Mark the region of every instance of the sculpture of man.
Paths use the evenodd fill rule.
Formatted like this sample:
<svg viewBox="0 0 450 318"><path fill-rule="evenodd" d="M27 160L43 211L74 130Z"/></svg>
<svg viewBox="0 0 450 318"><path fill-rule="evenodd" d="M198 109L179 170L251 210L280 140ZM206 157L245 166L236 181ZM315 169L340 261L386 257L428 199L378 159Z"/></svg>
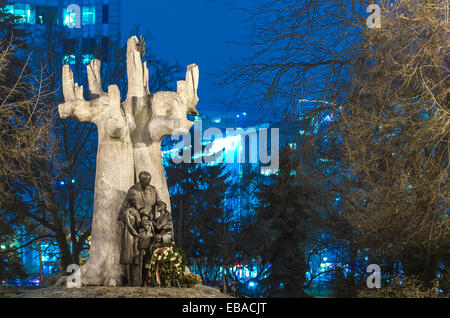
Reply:
<svg viewBox="0 0 450 318"><path fill-rule="evenodd" d="M151 219L151 214L154 204L161 199L155 187L150 184L151 180L151 176L149 172L144 171L139 174L139 182L131 187L128 192L120 213L119 219L122 223L121 251L120 264L125 265L125 272L129 286L140 286L142 282L142 271L140 268L140 255L138 245L142 235L138 233L142 227L141 218Z"/></svg>
<svg viewBox="0 0 450 318"><path fill-rule="evenodd" d="M151 220L151 214L153 207L157 201L160 201L160 197L155 187L150 184L152 178L149 172L144 171L139 174L139 182L131 187L128 192L124 205L127 207L131 207L139 211L141 217L146 216Z"/></svg>

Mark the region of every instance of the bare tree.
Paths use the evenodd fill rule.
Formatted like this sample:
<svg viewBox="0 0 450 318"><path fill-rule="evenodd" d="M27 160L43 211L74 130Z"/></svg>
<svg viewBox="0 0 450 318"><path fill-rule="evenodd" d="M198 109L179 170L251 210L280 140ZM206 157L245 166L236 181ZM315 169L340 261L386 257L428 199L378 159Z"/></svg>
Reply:
<svg viewBox="0 0 450 318"><path fill-rule="evenodd" d="M29 70L28 61L21 67L18 74L7 74L10 58L15 52L13 40L4 39L0 43L0 137L1 141L0 148L0 202L11 200L13 193L13 184L18 178L27 179L34 177L30 172L31 166L37 162L48 158L54 155L55 138L53 128L55 112L47 103L52 94L48 89L48 79L43 77L43 68L39 69L38 77L34 77Z"/></svg>
<svg viewBox="0 0 450 318"><path fill-rule="evenodd" d="M400 261L406 273L419 276L426 284L431 283L442 261L448 267L448 253L450 237L448 214L449 122L449 72L444 60L449 57L445 4L433 1L398 1L390 6L383 6L382 27L380 31L370 30L366 33L365 44L360 50L361 57L352 66L353 81L348 100L342 104L338 126L342 132L343 144L343 158L351 174L351 185L354 190L347 197L349 203L348 220L358 229L358 244L370 249L374 259L384 263L391 258Z"/></svg>
<svg viewBox="0 0 450 318"><path fill-rule="evenodd" d="M341 198L339 208L328 212L323 224L333 234L335 242L348 246L347 262L351 263L364 251L371 261L383 264L391 271L394 263L399 264L407 275L417 274L426 285L432 281L437 270L447 276L449 239L448 206L448 170L449 102L448 1L378 1L381 11L381 28L369 28L367 8L373 1L326 1L308 0L304 1L281 0L257 3L250 11L250 18L254 24L254 32L248 44L254 49L255 54L222 73L223 84L229 85L239 82L235 97L239 100L251 98L266 106L265 111L286 112L298 117L309 119L309 127L296 134L298 142L297 149L306 160L309 152L309 162L305 165L316 174L318 184L326 180L328 199ZM308 109L308 103L314 100L314 107Z"/></svg>

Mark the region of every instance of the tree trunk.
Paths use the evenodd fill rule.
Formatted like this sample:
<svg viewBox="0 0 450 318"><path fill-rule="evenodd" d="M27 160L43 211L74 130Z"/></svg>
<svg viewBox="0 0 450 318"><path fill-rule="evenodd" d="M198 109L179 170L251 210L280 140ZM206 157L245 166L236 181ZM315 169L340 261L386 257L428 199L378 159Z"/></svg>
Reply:
<svg viewBox="0 0 450 318"><path fill-rule="evenodd" d="M42 252L41 241L38 241L39 258L39 262L40 280L41 286L43 286L44 282L44 274L42 258Z"/></svg>
<svg viewBox="0 0 450 318"><path fill-rule="evenodd" d="M88 261L81 271L83 285L99 285L118 286L122 285L123 270L119 262L120 250L120 231L118 219L119 213L129 188L134 182L134 163L132 146L125 118L111 116L97 123L98 129L98 147L94 196L94 214L91 235L91 243ZM120 95L116 99L116 103L120 103ZM118 89L115 94L119 94Z"/></svg>

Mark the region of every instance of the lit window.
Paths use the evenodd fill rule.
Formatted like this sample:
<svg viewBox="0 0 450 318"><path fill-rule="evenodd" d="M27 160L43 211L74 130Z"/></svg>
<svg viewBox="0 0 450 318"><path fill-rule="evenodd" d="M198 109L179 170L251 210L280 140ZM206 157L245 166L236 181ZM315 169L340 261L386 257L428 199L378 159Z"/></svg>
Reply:
<svg viewBox="0 0 450 318"><path fill-rule="evenodd" d="M76 64L76 56L74 55L66 55L65 54L63 63L67 65L71 65Z"/></svg>
<svg viewBox="0 0 450 318"><path fill-rule="evenodd" d="M64 8L63 15L63 24L64 26L73 25L73 26L76 25L76 12L75 10L71 10L69 13L67 10L67 8Z"/></svg>
<svg viewBox="0 0 450 318"><path fill-rule="evenodd" d="M6 13L10 14L14 14L14 5L6 5L3 11Z"/></svg>
<svg viewBox="0 0 450 318"><path fill-rule="evenodd" d="M92 54L83 54L82 56L83 64L89 64L94 58L95 60L95 56Z"/></svg>
<svg viewBox="0 0 450 318"><path fill-rule="evenodd" d="M84 25L88 25L95 24L95 6L90 6L88 7L82 7L82 24Z"/></svg>
<svg viewBox="0 0 450 318"><path fill-rule="evenodd" d="M17 17L17 22L22 23L35 23L35 22L36 11L35 10L31 8L30 4L17 4L17 3L13 5L9 5L5 7L5 11Z"/></svg>
<svg viewBox="0 0 450 318"><path fill-rule="evenodd" d="M297 148L297 144L295 143L290 143L289 146L292 150L296 150Z"/></svg>
<svg viewBox="0 0 450 318"><path fill-rule="evenodd" d="M273 175L279 175L279 169L273 169L262 167L260 171L262 175L268 176Z"/></svg>
<svg viewBox="0 0 450 318"><path fill-rule="evenodd" d="M290 173L291 176L296 176L296 174L297 174L295 170L292 170Z"/></svg>

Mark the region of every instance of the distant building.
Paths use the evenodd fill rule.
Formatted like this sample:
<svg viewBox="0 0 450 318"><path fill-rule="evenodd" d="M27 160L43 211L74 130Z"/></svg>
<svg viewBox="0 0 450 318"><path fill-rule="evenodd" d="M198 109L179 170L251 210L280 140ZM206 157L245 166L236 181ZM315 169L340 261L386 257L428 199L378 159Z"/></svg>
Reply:
<svg viewBox="0 0 450 318"><path fill-rule="evenodd" d="M260 178L264 178L278 172L269 168L267 164L261 164L259 154L260 130L265 129L268 133L268 143L269 149L264 152L271 152L270 129L277 127L268 122L260 123L254 111L235 108L233 111L215 110L208 110L193 118L194 125L190 131L191 135L191 145L183 145L184 137L179 137L175 144L171 143L162 148L163 165L168 166L174 158L181 159L185 150L193 156L191 163L206 166L212 166L223 164L224 172L229 174L228 183L237 186L227 190L223 204L232 210L236 221L238 221L252 213L257 202L255 195L241 195L241 185L249 170L259 171ZM221 132L220 136L215 136L213 140L204 136L206 130L212 128ZM211 162L208 158L216 155L217 159ZM247 188L248 192L253 193L255 189ZM169 189L172 195L175 190ZM201 146L199 143L201 138Z"/></svg>
<svg viewBox="0 0 450 318"><path fill-rule="evenodd" d="M58 30L64 30L67 38L62 49L64 64L73 64L80 62L87 64L95 57L100 58L105 62L107 62L110 49L110 43L120 41L120 10L121 0L20 0L6 6L6 10L13 15L21 17L19 21L31 35L40 30L45 30L45 26L53 26ZM94 56L94 50L97 46L102 48L102 56ZM82 52L77 52L80 47Z"/></svg>

